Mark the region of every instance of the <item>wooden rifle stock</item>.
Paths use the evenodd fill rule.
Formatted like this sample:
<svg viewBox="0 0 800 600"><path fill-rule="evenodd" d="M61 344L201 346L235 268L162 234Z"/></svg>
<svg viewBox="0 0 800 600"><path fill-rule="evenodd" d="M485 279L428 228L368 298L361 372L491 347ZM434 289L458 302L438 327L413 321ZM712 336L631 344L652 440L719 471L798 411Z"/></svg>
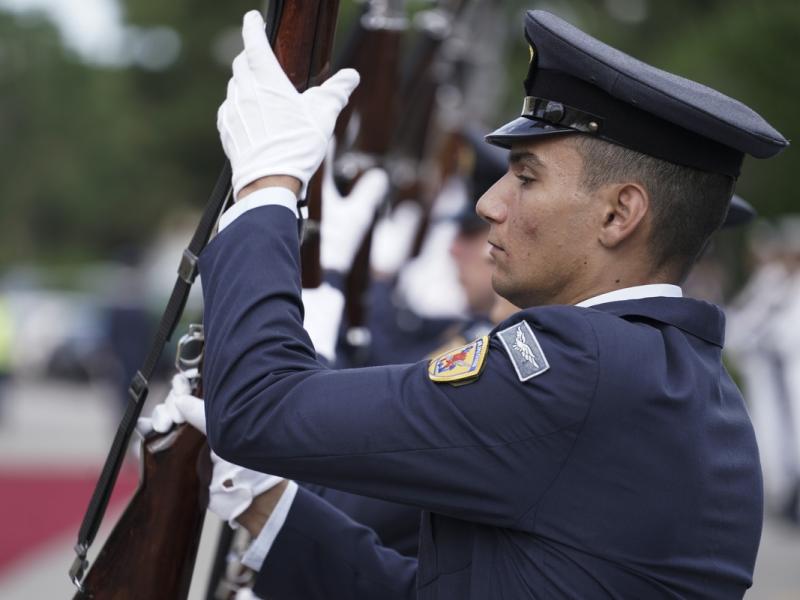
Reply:
<svg viewBox="0 0 800 600"><path fill-rule="evenodd" d="M83 583L83 590L76 593L73 600L138 600L144 598L151 600L175 600L187 597L207 503L210 466L205 436L190 426L182 425L167 434L152 436L142 443L142 466L139 488L109 536ZM203 469L205 476L200 478L197 469Z"/></svg>
<svg viewBox="0 0 800 600"><path fill-rule="evenodd" d="M142 441L140 448L141 468L139 487L109 536L73 600L96 599L133 600L141 598L156 600L171 600L187 598L207 504L211 469L208 448L204 435L188 425L179 425L166 434L152 434ZM198 369L202 359L202 328L193 326L179 344L178 362ZM203 392L197 378L192 393L199 396Z"/></svg>
<svg viewBox="0 0 800 600"><path fill-rule="evenodd" d="M320 84L330 75L332 48L338 14L339 0L296 0L291 2L283 2L277 11L277 36L274 42L276 57L291 81L300 92L309 87ZM301 254L303 288L320 286L322 276L319 257L319 227L321 220L321 189L322 167L309 182L307 197L309 217L305 225Z"/></svg>

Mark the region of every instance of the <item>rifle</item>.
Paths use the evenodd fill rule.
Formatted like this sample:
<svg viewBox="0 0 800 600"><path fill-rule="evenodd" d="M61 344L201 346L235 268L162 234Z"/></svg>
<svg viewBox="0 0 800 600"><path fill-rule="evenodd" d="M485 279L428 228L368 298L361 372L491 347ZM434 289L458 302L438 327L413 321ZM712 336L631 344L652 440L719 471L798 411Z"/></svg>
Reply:
<svg viewBox="0 0 800 600"><path fill-rule="evenodd" d="M432 205L444 181L456 170L452 162L458 154L455 142L448 134L442 142L438 130L437 114L441 100L439 96L444 85L452 87L453 52L443 52L443 48L461 19L469 2L465 0L442 0L433 8L419 13L414 20L420 38L403 81L401 95L407 108L403 112L404 117L393 144L396 149L393 158L393 180L396 184L392 202L394 206L408 199L422 206L422 217L412 248L411 257L417 256L427 234ZM448 98L453 94L440 94Z"/></svg>
<svg viewBox="0 0 800 600"><path fill-rule="evenodd" d="M118 599L179 600L187 597L207 502L210 465L204 436L187 425L182 425L165 434L149 436L142 445L142 473L137 491L89 570L87 554L98 530L138 417L148 393L149 383L164 346L174 331L197 273L198 256L208 241L214 226L231 197L230 164L226 161L197 230L183 256L178 271L179 275L147 358L132 380L129 392L130 399L80 529L75 549L77 555L69 574L78 591L73 600L113 598ZM282 66L293 83L302 89L320 82L328 73L330 52L338 9L338 0L273 0L268 8L267 33ZM313 268L314 246L313 234L304 252L304 267L312 281L320 278L319 267ZM311 182L309 213L319 218L319 202L314 206L314 189L318 199L319 184Z"/></svg>
<svg viewBox="0 0 800 600"><path fill-rule="evenodd" d="M361 175L370 168L382 165L389 152L396 124L397 102L396 88L400 64L401 43L407 27L405 12L405 0L369 0L355 26L355 30L347 46L344 66L354 67L361 73L362 81L351 98L348 108L340 115L335 133L337 137L336 183L345 196ZM369 283L369 259L372 235L370 229L358 251L350 271L345 278L345 318L348 326L346 350L353 364L364 363L369 344L364 301L364 296Z"/></svg>

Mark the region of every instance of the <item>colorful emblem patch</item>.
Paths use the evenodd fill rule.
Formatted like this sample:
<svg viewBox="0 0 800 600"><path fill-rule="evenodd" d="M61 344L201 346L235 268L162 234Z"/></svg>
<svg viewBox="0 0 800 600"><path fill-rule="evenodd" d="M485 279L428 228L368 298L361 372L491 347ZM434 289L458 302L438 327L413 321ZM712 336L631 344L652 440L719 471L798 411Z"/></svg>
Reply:
<svg viewBox="0 0 800 600"><path fill-rule="evenodd" d="M525 381L543 373L549 369L549 364L536 337L527 321L522 321L497 333L511 360L520 381Z"/></svg>
<svg viewBox="0 0 800 600"><path fill-rule="evenodd" d="M489 345L488 336L484 336L466 345L444 353L431 360L428 369L429 377L432 381L459 384L468 383L478 377L484 365Z"/></svg>

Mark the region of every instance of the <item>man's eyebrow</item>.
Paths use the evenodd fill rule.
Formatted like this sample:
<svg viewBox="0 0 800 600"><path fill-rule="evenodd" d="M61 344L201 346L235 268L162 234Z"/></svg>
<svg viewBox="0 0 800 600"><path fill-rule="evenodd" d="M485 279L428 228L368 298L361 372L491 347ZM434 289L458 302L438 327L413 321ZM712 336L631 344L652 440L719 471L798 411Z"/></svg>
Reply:
<svg viewBox="0 0 800 600"><path fill-rule="evenodd" d="M535 153L523 150L512 150L509 154L509 164L511 165L522 164L520 165L536 169L544 169L545 165Z"/></svg>

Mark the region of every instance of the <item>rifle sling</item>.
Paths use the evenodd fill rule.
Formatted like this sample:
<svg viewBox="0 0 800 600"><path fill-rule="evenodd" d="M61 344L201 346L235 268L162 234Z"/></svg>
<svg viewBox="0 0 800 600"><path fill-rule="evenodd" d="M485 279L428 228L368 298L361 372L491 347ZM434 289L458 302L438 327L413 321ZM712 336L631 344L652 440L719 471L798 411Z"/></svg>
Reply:
<svg viewBox="0 0 800 600"><path fill-rule="evenodd" d="M182 315L190 290L198 271L198 257L207 244L226 202L231 195L231 165L227 160L221 171L197 228L188 246L184 251L178 270L178 275L157 332L141 368L134 376L128 390L129 398L126 409L116 432L113 442L80 527L77 543L74 548L77 556L70 569L70 578L80 590L82 580L88 567L87 552L96 535L104 515L133 431L149 391L149 385L165 345L171 337Z"/></svg>

